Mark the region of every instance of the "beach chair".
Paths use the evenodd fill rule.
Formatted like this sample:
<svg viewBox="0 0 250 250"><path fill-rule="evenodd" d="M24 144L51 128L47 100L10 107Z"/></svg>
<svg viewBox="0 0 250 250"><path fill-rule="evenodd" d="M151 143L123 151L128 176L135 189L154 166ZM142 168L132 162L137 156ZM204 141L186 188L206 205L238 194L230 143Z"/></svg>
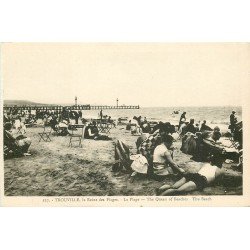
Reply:
<svg viewBox="0 0 250 250"><path fill-rule="evenodd" d="M51 141L50 137L52 130L52 128L44 125L43 127L43 131L39 133L38 132L39 138L40 136L39 142L42 140L46 142L50 142Z"/></svg>
<svg viewBox="0 0 250 250"><path fill-rule="evenodd" d="M109 134L112 127L112 124L107 122L101 122L97 124L97 126L99 130L100 133L104 133Z"/></svg>
<svg viewBox="0 0 250 250"><path fill-rule="evenodd" d="M21 127L17 127L17 134L22 134L22 127L20 126Z"/></svg>
<svg viewBox="0 0 250 250"><path fill-rule="evenodd" d="M70 137L69 143L69 147L72 147L73 145L73 143L78 143L78 146L81 147L82 147L82 140L84 137L85 125L71 125L70 128L70 132L69 139Z"/></svg>

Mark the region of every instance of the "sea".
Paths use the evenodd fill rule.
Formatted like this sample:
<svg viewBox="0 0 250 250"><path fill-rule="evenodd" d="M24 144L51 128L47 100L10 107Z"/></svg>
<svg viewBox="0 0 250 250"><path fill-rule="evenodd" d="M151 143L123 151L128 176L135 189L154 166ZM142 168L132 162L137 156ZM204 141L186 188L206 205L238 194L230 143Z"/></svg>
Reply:
<svg viewBox="0 0 250 250"><path fill-rule="evenodd" d="M236 106L222 106L218 107L215 106L211 107L142 107L139 109L117 109L103 110L103 115L111 116L112 119L117 119L121 117L125 117L131 120L135 116L139 116L146 117L148 121L154 121L158 122L160 121L165 122L169 122L174 125L177 125L179 122L181 114L185 111L187 120L194 119L196 123L206 120L208 126L212 128L216 126L220 127L221 131L227 131L230 120L229 118L232 111L236 112L235 117L236 115L238 121L242 121L242 107ZM83 110L83 117L88 119L91 118L98 118L100 110ZM178 111L178 114L174 114L174 111Z"/></svg>

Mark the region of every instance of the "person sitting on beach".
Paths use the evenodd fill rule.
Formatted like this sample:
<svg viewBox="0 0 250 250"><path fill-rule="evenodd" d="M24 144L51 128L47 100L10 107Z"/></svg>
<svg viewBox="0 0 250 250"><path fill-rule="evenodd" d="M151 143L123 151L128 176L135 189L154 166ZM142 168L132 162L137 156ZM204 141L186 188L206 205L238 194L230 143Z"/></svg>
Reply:
<svg viewBox="0 0 250 250"><path fill-rule="evenodd" d="M217 125L216 128L215 126L213 132L208 133L203 135L204 139L205 139L215 142L215 143L218 142L222 135L221 134L220 129Z"/></svg>
<svg viewBox="0 0 250 250"><path fill-rule="evenodd" d="M206 120L204 120L201 126L200 130L201 132L208 131L212 131L212 127L211 129L210 127L206 125Z"/></svg>
<svg viewBox="0 0 250 250"><path fill-rule="evenodd" d="M134 135L140 135L142 134L142 130L139 122L141 120L139 119L138 118L134 116L133 119L134 123L133 127L131 124L131 134Z"/></svg>
<svg viewBox="0 0 250 250"><path fill-rule="evenodd" d="M148 171L148 175L153 175L153 154L156 147L157 146L161 144L161 137L165 135L166 134L171 134L173 129L171 124L170 123L166 123L160 122L157 127L158 129L152 134L150 134L147 138L146 135L143 135L138 138L136 142L137 149L137 153L140 154L141 154L146 157L147 160L149 165Z"/></svg>
<svg viewBox="0 0 250 250"><path fill-rule="evenodd" d="M163 123L161 120L157 125L154 126L152 130L152 135L155 131L160 130L158 131L162 130L166 131L168 134L172 134L175 133L176 130L174 125L172 125L168 122Z"/></svg>
<svg viewBox="0 0 250 250"><path fill-rule="evenodd" d="M110 138L106 135L99 134L99 129L98 131L97 125L95 121L93 121L93 122L86 126L84 134L84 138L88 139L101 140L113 140Z"/></svg>
<svg viewBox="0 0 250 250"><path fill-rule="evenodd" d="M218 156L212 156L210 162L211 163L205 163L197 173L189 173L183 174L183 177L173 185L164 185L158 189L157 190L157 195L164 196L177 195L197 190L201 191L206 187L212 183L220 176L224 173L221 169L222 165L222 158L217 155Z"/></svg>
<svg viewBox="0 0 250 250"><path fill-rule="evenodd" d="M179 173L183 173L184 171L182 168L178 167L178 166L173 160L172 146L173 140L174 140L172 136L167 134L165 134L161 136L161 144L157 146L154 150L153 157L153 171L154 177L165 177L170 174Z"/></svg>
<svg viewBox="0 0 250 250"><path fill-rule="evenodd" d="M8 112L4 112L3 121L4 124L8 122L10 122L10 118L8 114L6 113Z"/></svg>
<svg viewBox="0 0 250 250"><path fill-rule="evenodd" d="M195 133L200 131L199 124L197 122L195 125Z"/></svg>
<svg viewBox="0 0 250 250"><path fill-rule="evenodd" d="M154 126L152 130L152 134L156 131L160 129L163 125L164 124L161 120L159 123Z"/></svg>
<svg viewBox="0 0 250 250"><path fill-rule="evenodd" d="M137 117L135 116L134 115L133 120L137 121L138 125L141 126L142 121L141 120L141 116Z"/></svg>
<svg viewBox="0 0 250 250"><path fill-rule="evenodd" d="M207 161L210 153L217 153L222 154L223 148L224 147L214 147L213 145L217 144L221 144L220 140L221 136L220 127L216 126L213 131L210 131L198 132L195 134L190 133L190 132L185 134L182 139L182 145L180 150L184 153L192 155L192 159L198 161Z"/></svg>
<svg viewBox="0 0 250 250"><path fill-rule="evenodd" d="M69 126L69 122L68 124L67 120L63 120L57 125L55 125L56 130L54 131L58 130L58 135L63 136L65 136L71 133L68 131Z"/></svg>
<svg viewBox="0 0 250 250"><path fill-rule="evenodd" d="M12 153L15 155L19 156L23 155L25 156L29 156L28 150L31 144L31 142L30 138L28 138L22 135L20 135L15 138L13 135L11 131L11 127L12 127L11 123L6 123L4 126L4 149L5 155L8 155Z"/></svg>
<svg viewBox="0 0 250 250"><path fill-rule="evenodd" d="M56 131L57 129L56 125L58 125L59 124L57 120L57 118L55 115L51 117L53 118L50 120L50 125L53 130Z"/></svg>
<svg viewBox="0 0 250 250"><path fill-rule="evenodd" d="M87 125L85 129L84 136L84 138L89 139L94 139L97 135L98 137L99 132L95 121L93 121L93 122Z"/></svg>
<svg viewBox="0 0 250 250"><path fill-rule="evenodd" d="M145 133L150 133L151 132L151 128L149 123L147 122L143 122L143 124L141 126L142 132Z"/></svg>
<svg viewBox="0 0 250 250"><path fill-rule="evenodd" d="M221 138L221 134L220 129L217 125L214 129L213 133L211 135L211 139L215 142L216 142Z"/></svg>
<svg viewBox="0 0 250 250"><path fill-rule="evenodd" d="M19 131L21 134L25 134L26 132L26 128L24 118L23 120L21 116L18 116L16 120L14 121L14 125L15 129Z"/></svg>

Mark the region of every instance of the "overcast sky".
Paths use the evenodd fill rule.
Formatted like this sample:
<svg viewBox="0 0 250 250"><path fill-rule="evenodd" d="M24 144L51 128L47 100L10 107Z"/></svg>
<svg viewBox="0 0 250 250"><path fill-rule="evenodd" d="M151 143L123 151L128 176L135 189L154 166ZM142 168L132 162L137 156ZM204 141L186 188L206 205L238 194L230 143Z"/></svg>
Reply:
<svg viewBox="0 0 250 250"><path fill-rule="evenodd" d="M241 105L242 86L249 80L248 66L249 58L249 45L245 44L58 44L3 44L2 49L2 78L4 93L4 99L19 100L26 100L43 103L74 103L74 97L78 95L78 103L87 104L101 104L114 105L116 98L120 98L119 104L150 106L192 106Z"/></svg>

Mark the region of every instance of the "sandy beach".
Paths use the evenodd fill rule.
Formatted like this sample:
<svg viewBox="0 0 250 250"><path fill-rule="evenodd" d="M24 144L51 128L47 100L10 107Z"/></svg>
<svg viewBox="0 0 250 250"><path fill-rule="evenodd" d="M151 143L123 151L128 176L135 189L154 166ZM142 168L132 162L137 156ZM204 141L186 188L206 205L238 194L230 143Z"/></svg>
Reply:
<svg viewBox="0 0 250 250"><path fill-rule="evenodd" d="M136 147L135 142L138 136L132 136L129 131L125 131L125 126L119 126L110 130L110 136L113 141L97 141L84 139L81 148L77 147L69 147L69 136L64 137L62 136L51 135L51 142L39 141L39 137L38 133L42 131L42 127L28 128L26 135L32 139L32 143L30 149L31 156L9 159L4 160L5 184L5 195L10 196L151 196L155 195L155 189L159 187L164 183L172 184L177 179L169 178L164 181L158 181L149 179L145 176L138 176L132 182L129 174L112 172L112 165L114 162L114 143L118 138L129 146L132 153L136 153ZM205 188L202 192L196 191L186 195L242 195L242 185L237 184L233 184L226 187L216 183L215 185ZM173 143L176 148L174 152L174 159L186 172L196 172L200 169L201 164L190 159L190 155L183 154L180 149L182 141L178 140ZM231 168L231 164L224 163L223 167L227 170L229 174L242 176L242 173L236 171Z"/></svg>

